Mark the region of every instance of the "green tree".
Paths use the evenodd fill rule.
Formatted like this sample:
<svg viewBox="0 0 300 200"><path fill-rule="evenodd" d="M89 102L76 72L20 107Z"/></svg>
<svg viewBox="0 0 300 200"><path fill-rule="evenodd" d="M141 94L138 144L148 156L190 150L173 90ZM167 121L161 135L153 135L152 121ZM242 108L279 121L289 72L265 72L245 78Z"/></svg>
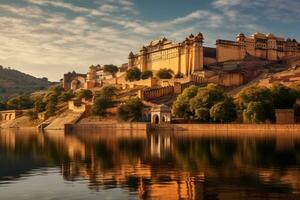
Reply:
<svg viewBox="0 0 300 200"><path fill-rule="evenodd" d="M44 112L46 109L46 103L41 100L43 99L40 99L36 100L34 104L34 108L36 112Z"/></svg>
<svg viewBox="0 0 300 200"><path fill-rule="evenodd" d="M190 103L190 109L192 113L195 113L196 110L200 108L205 108L209 109L215 104L222 101L226 98L226 93L216 85L214 84L210 84L205 87L200 88L196 96L190 100L189 105Z"/></svg>
<svg viewBox="0 0 300 200"><path fill-rule="evenodd" d="M191 115L189 102L191 98L195 97L197 95L198 91L199 88L196 86L190 86L190 87L185 89L182 94L179 95L173 104L172 109L174 114L179 117L189 118L190 114Z"/></svg>
<svg viewBox="0 0 300 200"><path fill-rule="evenodd" d="M244 118L249 120L251 122L264 122L267 120L271 120L271 121L275 119L275 116L273 98L272 92L267 88L265 87L253 86L243 90L238 94L237 101L239 106L242 111L243 109L244 117ZM261 110L257 110L260 106Z"/></svg>
<svg viewBox="0 0 300 200"><path fill-rule="evenodd" d="M232 97L227 97L224 101L217 103L212 106L210 110L210 115L212 120L216 122L230 122L234 121L237 118L236 107Z"/></svg>
<svg viewBox="0 0 300 200"><path fill-rule="evenodd" d="M243 114L245 119L252 123L260 122L264 122L268 119L265 114L265 110L263 102L253 101L248 104L247 109L244 110Z"/></svg>
<svg viewBox="0 0 300 200"><path fill-rule="evenodd" d="M201 121L204 122L208 122L210 119L210 112L208 108L201 107L201 108L196 109L195 113L195 117L196 119Z"/></svg>
<svg viewBox="0 0 300 200"><path fill-rule="evenodd" d="M272 104L273 99L272 96L272 95L269 89L265 87L256 86L252 86L242 90L238 95L237 98L237 102L241 110L247 108L248 104L251 102L255 101L268 103Z"/></svg>
<svg viewBox="0 0 300 200"><path fill-rule="evenodd" d="M39 117L38 116L37 112L30 110L32 111L28 111L26 114L31 120L35 120Z"/></svg>
<svg viewBox="0 0 300 200"><path fill-rule="evenodd" d="M71 99L75 97L75 95L72 90L68 90L70 91L64 92L58 97L59 100L63 102L67 102L71 100Z"/></svg>
<svg viewBox="0 0 300 200"><path fill-rule="evenodd" d="M57 108L57 101L53 98L49 100L46 105L46 116L49 117L55 115L55 113L57 109L56 106Z"/></svg>
<svg viewBox="0 0 300 200"><path fill-rule="evenodd" d="M28 109L33 108L33 103L32 99L28 96L24 95L20 96L18 96L10 99L8 100L7 105L9 109Z"/></svg>
<svg viewBox="0 0 300 200"><path fill-rule="evenodd" d="M76 97L80 99L84 98L87 99L91 99L93 98L93 94L91 90L83 89L80 90L76 93Z"/></svg>
<svg viewBox="0 0 300 200"><path fill-rule="evenodd" d="M296 102L297 94L294 90L285 86L281 84L274 84L270 89L273 99L274 107L277 109L286 109L293 108L294 103Z"/></svg>
<svg viewBox="0 0 300 200"><path fill-rule="evenodd" d="M141 79L143 79L144 80L149 78L153 76L153 72L148 70L141 73Z"/></svg>
<svg viewBox="0 0 300 200"><path fill-rule="evenodd" d="M142 113L144 108L144 105L140 99L136 98L130 100L124 104L120 105L117 112L118 118L124 121L140 121L142 117Z"/></svg>
<svg viewBox="0 0 300 200"><path fill-rule="evenodd" d="M131 69L127 70L126 75L126 80L132 82L132 81L136 81L140 80L141 74L141 72L139 68L133 67L134 68L129 68Z"/></svg>
<svg viewBox="0 0 300 200"><path fill-rule="evenodd" d="M106 85L108 86L104 86L96 95L96 97L110 98L114 98L112 97L116 96L118 89L115 87L111 85Z"/></svg>
<svg viewBox="0 0 300 200"><path fill-rule="evenodd" d="M94 115L101 116L106 116L107 114L107 109L112 107L114 106L114 102L109 98L105 98L101 97L96 99L92 108L92 111Z"/></svg>
<svg viewBox="0 0 300 200"><path fill-rule="evenodd" d="M184 78L184 74L179 72L176 74L175 74L174 78Z"/></svg>
<svg viewBox="0 0 300 200"><path fill-rule="evenodd" d="M114 77L116 76L116 74L119 70L120 69L116 66L111 64L107 65L104 65L104 70L103 68L104 72L108 72L109 73Z"/></svg>
<svg viewBox="0 0 300 200"><path fill-rule="evenodd" d="M163 68L159 70L156 74L156 76L160 78L161 79L171 79L174 73L171 69Z"/></svg>

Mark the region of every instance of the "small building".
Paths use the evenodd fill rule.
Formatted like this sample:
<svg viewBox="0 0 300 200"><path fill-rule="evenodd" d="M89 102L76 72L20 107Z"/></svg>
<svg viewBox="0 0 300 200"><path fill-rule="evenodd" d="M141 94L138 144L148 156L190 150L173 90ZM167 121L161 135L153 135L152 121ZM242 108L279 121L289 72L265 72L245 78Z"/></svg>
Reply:
<svg viewBox="0 0 300 200"><path fill-rule="evenodd" d="M293 124L295 123L294 110L292 109L277 109L275 110L276 118L276 124Z"/></svg>
<svg viewBox="0 0 300 200"><path fill-rule="evenodd" d="M161 105L160 105L152 107L151 112L151 122L152 124L169 123L171 122L171 111L170 107L167 106L163 104Z"/></svg>
<svg viewBox="0 0 300 200"><path fill-rule="evenodd" d="M20 110L8 110L4 111L0 111L0 121L8 121L13 120L21 116L23 112Z"/></svg>

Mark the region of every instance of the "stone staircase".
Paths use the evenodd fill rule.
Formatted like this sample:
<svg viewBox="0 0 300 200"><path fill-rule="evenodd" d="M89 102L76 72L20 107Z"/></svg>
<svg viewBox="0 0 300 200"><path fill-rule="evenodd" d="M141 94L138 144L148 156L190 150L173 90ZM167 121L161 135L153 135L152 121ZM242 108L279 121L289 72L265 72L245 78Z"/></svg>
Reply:
<svg viewBox="0 0 300 200"><path fill-rule="evenodd" d="M49 122L45 122L39 126L45 130L64 130L65 123L66 124L73 124L78 122L81 118L84 113L77 113L70 111L68 111L63 113L54 119L53 121Z"/></svg>

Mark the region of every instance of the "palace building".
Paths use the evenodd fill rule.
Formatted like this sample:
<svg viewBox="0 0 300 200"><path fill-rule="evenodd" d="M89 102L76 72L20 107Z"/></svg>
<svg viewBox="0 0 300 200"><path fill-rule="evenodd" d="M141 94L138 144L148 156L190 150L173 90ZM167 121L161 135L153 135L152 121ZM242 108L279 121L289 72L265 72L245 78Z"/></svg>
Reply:
<svg viewBox="0 0 300 200"><path fill-rule="evenodd" d="M250 36L251 37L246 37L242 32L236 36L236 41L220 40L216 40L217 62L221 62L231 60L241 60L248 54L252 56L268 60L279 60L285 57L291 56L295 56L300 55L300 45L294 38L293 40L289 39L285 40L284 38L276 36L270 33L269 34L255 33Z"/></svg>
<svg viewBox="0 0 300 200"><path fill-rule="evenodd" d="M190 75L196 71L199 71L203 69L203 36L200 32L197 36L192 35L192 34L181 43L175 43L165 38L158 40L152 41L147 47L143 46L139 53L135 54L131 52L129 55L129 68L136 67L143 71L151 70L152 71L157 71L162 68L172 69L175 74L181 73L187 76Z"/></svg>

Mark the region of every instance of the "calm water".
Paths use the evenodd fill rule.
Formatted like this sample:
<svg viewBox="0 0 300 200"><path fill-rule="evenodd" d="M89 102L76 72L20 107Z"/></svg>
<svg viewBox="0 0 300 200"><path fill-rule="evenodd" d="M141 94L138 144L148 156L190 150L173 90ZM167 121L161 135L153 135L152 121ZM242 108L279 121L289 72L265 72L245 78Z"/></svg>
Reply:
<svg viewBox="0 0 300 200"><path fill-rule="evenodd" d="M5 131L0 132L0 200L6 200L83 199L194 199L204 200L267 199L300 199L300 138L290 137L240 137L236 138L188 136L163 134L155 135L120 133L116 134L111 132L87 134L66 134L55 132L45 134L26 131L21 132Z"/></svg>

